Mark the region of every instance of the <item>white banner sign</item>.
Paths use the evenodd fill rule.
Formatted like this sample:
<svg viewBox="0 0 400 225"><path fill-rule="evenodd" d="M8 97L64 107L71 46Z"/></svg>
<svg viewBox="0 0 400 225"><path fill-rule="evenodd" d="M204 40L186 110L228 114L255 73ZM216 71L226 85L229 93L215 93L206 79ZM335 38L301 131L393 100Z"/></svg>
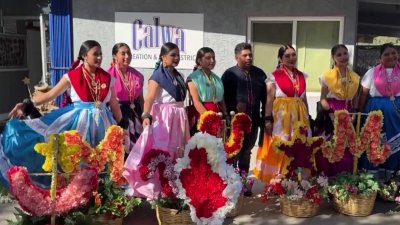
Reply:
<svg viewBox="0 0 400 225"><path fill-rule="evenodd" d="M192 69L195 64L195 59L197 51L203 46L203 29L204 19L203 14L166 13L148 13L126 12L115 12L115 39L116 43L121 42L127 43L130 47L132 52L132 59L131 66L139 68L154 68L155 64L159 57L161 47L163 43L170 42L176 43L180 50L180 62L178 68L183 69Z"/></svg>

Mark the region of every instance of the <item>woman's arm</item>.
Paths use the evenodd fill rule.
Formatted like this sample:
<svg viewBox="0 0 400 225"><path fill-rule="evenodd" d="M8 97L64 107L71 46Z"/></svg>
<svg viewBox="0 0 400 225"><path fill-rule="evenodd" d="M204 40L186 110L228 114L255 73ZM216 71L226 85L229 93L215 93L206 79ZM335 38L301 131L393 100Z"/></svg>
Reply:
<svg viewBox="0 0 400 225"><path fill-rule="evenodd" d="M38 96L34 96L32 99L33 106L35 106L43 104L48 102L54 99L59 95L66 91L69 87L70 89L70 84L68 80L64 75L57 84L49 91L43 94ZM22 103L17 103L15 107L13 108L9 114L10 117L21 117L24 113L25 105Z"/></svg>
<svg viewBox="0 0 400 225"><path fill-rule="evenodd" d="M54 99L59 95L63 93L69 88L70 88L70 84L68 80L64 75L57 84L49 91L43 94L38 96L34 96L32 99L35 105L40 105L48 102Z"/></svg>
<svg viewBox="0 0 400 225"><path fill-rule="evenodd" d="M327 95L329 92L329 91L328 87L324 84L323 83L321 87L320 102L323 110L329 110L330 108L329 104L327 100Z"/></svg>
<svg viewBox="0 0 400 225"><path fill-rule="evenodd" d="M115 92L114 87L111 87L111 96L109 104L112 112L116 121L119 123L120 122L122 118L122 114L120 108Z"/></svg>
<svg viewBox="0 0 400 225"><path fill-rule="evenodd" d="M276 92L275 84L271 82L268 82L266 86L267 92L266 98L265 121L265 131L267 135L272 135L273 121L273 117L272 112L273 108L273 104L275 97L275 90Z"/></svg>
<svg viewBox="0 0 400 225"><path fill-rule="evenodd" d="M302 99L306 107L307 111L308 115L309 114L309 110L307 98L306 92L304 92L304 95Z"/></svg>
<svg viewBox="0 0 400 225"><path fill-rule="evenodd" d="M144 104L142 117L143 121L143 127L144 127L148 126L151 122L150 120L151 116L150 114L151 108L155 99L156 95L158 92L160 88L158 84L158 83L153 80L149 80L148 87L148 89L146 97L144 99Z"/></svg>
<svg viewBox="0 0 400 225"><path fill-rule="evenodd" d="M359 107L360 98L362 93L362 86L360 85L359 84L358 89L356 95L353 97L352 102L352 106L354 106L353 110L356 112L357 112L361 109L357 107Z"/></svg>
<svg viewBox="0 0 400 225"><path fill-rule="evenodd" d="M188 84L189 93L192 99L194 106L195 107L197 112L201 115L202 114L206 111L207 111L200 100L200 99L197 88L193 82L194 81L188 81L187 86Z"/></svg>
<svg viewBox="0 0 400 225"><path fill-rule="evenodd" d="M366 101L368 97L369 93L370 90L368 88L362 87L362 89L361 96L359 101L358 110L363 111Z"/></svg>
<svg viewBox="0 0 400 225"><path fill-rule="evenodd" d="M227 112L226 105L224 99L222 99L219 103L219 105L221 108L222 113L227 116L229 116L229 113L231 112Z"/></svg>

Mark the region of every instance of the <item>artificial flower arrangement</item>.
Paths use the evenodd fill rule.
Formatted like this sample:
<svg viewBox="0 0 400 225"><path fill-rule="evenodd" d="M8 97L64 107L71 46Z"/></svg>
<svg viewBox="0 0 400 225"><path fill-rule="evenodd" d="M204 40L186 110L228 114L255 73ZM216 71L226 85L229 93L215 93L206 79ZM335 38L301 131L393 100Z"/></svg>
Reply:
<svg viewBox="0 0 400 225"><path fill-rule="evenodd" d="M237 168L235 168L235 172L240 176L242 184L242 194L248 191L251 191L255 181L255 179L248 176L248 173L245 171L241 171Z"/></svg>
<svg viewBox="0 0 400 225"><path fill-rule="evenodd" d="M383 199L389 201L394 201L399 202L400 200L400 171L397 171L393 176L392 178L385 182L380 182L379 185L380 190L378 191L378 195Z"/></svg>
<svg viewBox="0 0 400 225"><path fill-rule="evenodd" d="M264 202L268 200L268 197L272 194L279 196L281 198L285 198L291 201L298 201L306 199L308 201L316 205L320 205L327 196L328 192L328 177L321 175L315 176L308 179L302 179L301 176L287 177L283 176L279 176L276 178L271 180L269 184L266 185L263 193L262 198Z"/></svg>
<svg viewBox="0 0 400 225"><path fill-rule="evenodd" d="M156 174L157 169L159 174L158 178L161 186L158 195L155 199L150 199L154 206L160 206L166 208L175 209L179 212L184 209L188 209L188 206L184 204L184 201L176 196L177 191L176 187L175 182L177 178L174 172L174 167L175 161L171 155L167 152L162 150L152 149L144 155L138 168L141 179L145 181L152 179Z"/></svg>
<svg viewBox="0 0 400 225"><path fill-rule="evenodd" d="M358 136L351 121L350 114L345 110L335 110L334 127L334 131L332 141L325 142L322 151L323 155L332 163L340 161L343 158L346 148L358 159L365 151L369 161L376 166L383 163L390 155L390 147L387 143L382 143L380 137L381 128L382 128L383 115L381 111L373 111L369 113L365 124ZM360 124L360 119L358 119L357 131L359 130Z"/></svg>
<svg viewBox="0 0 400 225"><path fill-rule="evenodd" d="M125 189L115 183L106 176L102 178L101 177L99 186L98 191L93 193L93 197L87 206L88 210L87 214L92 215L94 219L99 215L104 215L112 219L123 218L133 211L133 209L141 203L141 199L125 195Z"/></svg>
<svg viewBox="0 0 400 225"><path fill-rule="evenodd" d="M377 191L379 191L379 185L372 174L367 172L358 172L357 165L358 158L365 152L368 159L374 166L384 163L390 155L390 146L382 141L380 133L382 127L383 115L381 111L374 111L370 112L363 127L360 132L361 114L358 114L357 123L357 129L354 129L350 115L346 110L339 110L335 112L333 137L331 141L327 141L323 147L322 152L325 158L332 163L340 161L344 155L347 148L353 156L353 173L346 172L338 175L332 180L329 190L333 195L335 208L341 213L353 216L366 216L372 213L376 197Z"/></svg>
<svg viewBox="0 0 400 225"><path fill-rule="evenodd" d="M309 129L307 125L299 121L294 123L293 134L290 140L285 140L277 137L273 139L272 146L276 151L283 152L286 158L283 167L281 175L272 180L265 186L262 199L265 201L268 199L268 195L275 194L279 196L281 209L282 213L289 216L298 217L313 217L317 212L318 208L327 192L328 182L326 176L315 176L316 172L314 167L313 156L322 146L324 139L321 137L308 137Z"/></svg>
<svg viewBox="0 0 400 225"><path fill-rule="evenodd" d="M224 149L226 153L227 159L230 159L237 155L241 150L244 137L244 134L249 133L251 130L252 123L251 119L247 114L243 113L236 113L231 121L231 131L228 140L224 144ZM206 111L205 113L201 114L199 119L198 126L198 130L209 134L217 137L220 132L222 121L221 115L220 115L212 111Z"/></svg>
<svg viewBox="0 0 400 225"><path fill-rule="evenodd" d="M291 140L286 140L279 138L274 138L272 143L273 147L276 151L284 152L285 155L288 159L283 167L284 169L282 172L283 175L291 176L295 176L298 168L302 168L302 173L315 174L314 166L313 157L316 152L321 148L324 142L324 138L320 136L314 137L308 137L308 125L298 121L294 123L293 134Z"/></svg>
<svg viewBox="0 0 400 225"><path fill-rule="evenodd" d="M227 214L234 208L242 190L243 189L241 179L232 166L226 163L227 158L223 148L223 144L221 140L207 133L196 133L189 141L185 148L184 156L178 159L174 167L177 177L176 183L178 190L178 197L184 200L186 204L190 206L190 215L193 221L197 224L212 224L217 225L222 224Z"/></svg>
<svg viewBox="0 0 400 225"><path fill-rule="evenodd" d="M51 189L47 190L35 185L30 178L30 174L25 167L12 167L8 172L8 177L10 184L10 191L17 200L22 209L28 214L19 213L17 224L24 224L19 218L23 218L38 222L33 224L39 224L57 216L56 221L67 224L69 223L74 224L78 220L90 223L90 219L86 220L86 213L82 213L89 207L86 203L96 198L92 193L97 192L99 185L99 180L98 175L104 168L106 163L110 161L110 178L114 183L119 185L124 182L122 177L123 155L123 132L121 128L117 126L111 126L107 131L105 137L101 142L96 149L92 149L83 139L81 135L76 131L67 131L57 135L56 139L54 135L49 136L49 141L45 143L39 143L35 145L35 151L44 156L45 160L42 167L44 170L52 173ZM131 201L122 201L123 207L129 209L136 205L136 199ZM72 177L69 184L61 185L62 177ZM106 192L101 194L107 196L113 191L110 185ZM113 186L115 194L123 191L118 186ZM59 166L65 174L59 174L57 167ZM81 168L81 159L85 162L86 167ZM118 199L114 204L120 204L122 199ZM102 213L101 209L93 212Z"/></svg>
<svg viewBox="0 0 400 225"><path fill-rule="evenodd" d="M342 201L346 201L353 195L369 196L375 193L379 190L379 186L378 182L374 178L374 176L370 173L365 172L361 172L355 175L350 173L345 172L339 174L335 177L331 183L329 190L331 193L335 193L336 198Z"/></svg>

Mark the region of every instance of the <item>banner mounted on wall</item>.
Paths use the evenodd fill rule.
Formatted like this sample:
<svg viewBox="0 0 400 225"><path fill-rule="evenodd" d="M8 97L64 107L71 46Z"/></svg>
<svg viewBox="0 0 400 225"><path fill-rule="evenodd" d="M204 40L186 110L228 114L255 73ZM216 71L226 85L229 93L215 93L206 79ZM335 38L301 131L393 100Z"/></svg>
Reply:
<svg viewBox="0 0 400 225"><path fill-rule="evenodd" d="M132 53L132 60L131 65L137 68L154 68L156 61L158 60L161 47L165 42L173 42L180 48L180 62L178 68L183 69L192 69L195 64L195 59L197 51L203 46L203 34L204 18L203 14L173 13L149 13L127 12L115 12L115 43L122 42L126 43L130 46Z"/></svg>

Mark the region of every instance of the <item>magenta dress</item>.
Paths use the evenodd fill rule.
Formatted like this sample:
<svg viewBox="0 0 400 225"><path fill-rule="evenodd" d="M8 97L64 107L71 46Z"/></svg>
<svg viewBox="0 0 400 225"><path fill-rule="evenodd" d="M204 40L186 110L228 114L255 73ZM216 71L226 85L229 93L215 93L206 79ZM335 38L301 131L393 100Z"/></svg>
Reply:
<svg viewBox="0 0 400 225"><path fill-rule="evenodd" d="M337 175L338 173L345 172L352 172L353 164L353 156L347 148L343 157L341 161L335 163L331 163L324 157L323 156L321 151L318 151L315 155L315 160L318 173L319 172L323 172L326 176L331 177ZM333 111L347 109L350 113L352 109L352 108L349 102L348 103L346 107L345 108L346 102L345 100L340 100L332 98L327 99L328 102L330 107ZM332 138L332 134L324 134L329 136L326 137L329 141ZM315 135L322 135L322 133L318 133Z"/></svg>
<svg viewBox="0 0 400 225"><path fill-rule="evenodd" d="M129 125L128 130L129 134L129 138L126 138L125 143L125 150L127 155L136 142L143 129L142 128L140 115L142 114L142 106L140 103L139 98L142 94L143 90L143 82L144 78L142 74L138 71L131 67L128 67L126 73L126 78L124 79L121 74L116 65L112 64L108 69L107 72L111 74L115 79L115 84L114 88L117 99L119 101L121 112L123 117L129 120Z"/></svg>
<svg viewBox="0 0 400 225"><path fill-rule="evenodd" d="M357 96L357 92L359 84L359 76L351 70L347 70L346 79L346 87L339 78L338 70L336 67L324 73L324 75L320 78L321 83L327 86L329 90L327 97L327 101L329 105L333 112L337 110L345 110L352 112L353 108L351 103L353 98ZM315 161L317 172L321 173L322 171L326 176L330 177L334 176L342 172L352 172L353 168L353 156L347 148L341 161L335 163L331 163L323 156L322 151L318 151L315 155ZM333 137L333 127L331 132L329 132L325 129L321 129L316 131L316 135L324 135L328 141ZM318 120L318 117L324 117L324 125L330 125L332 128L333 126L332 122L329 117L326 113L319 113L316 120Z"/></svg>

